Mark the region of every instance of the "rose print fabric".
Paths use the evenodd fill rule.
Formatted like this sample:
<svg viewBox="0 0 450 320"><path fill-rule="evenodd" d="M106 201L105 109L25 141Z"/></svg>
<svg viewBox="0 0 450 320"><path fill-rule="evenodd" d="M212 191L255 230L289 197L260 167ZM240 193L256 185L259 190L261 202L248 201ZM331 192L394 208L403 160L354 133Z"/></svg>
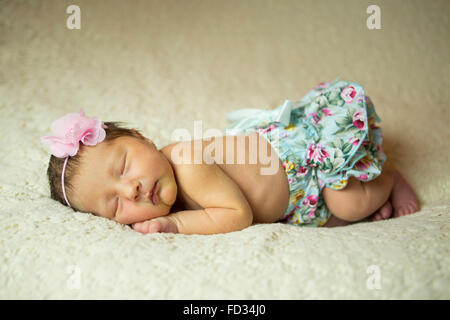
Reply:
<svg viewBox="0 0 450 320"><path fill-rule="evenodd" d="M381 174L382 167L387 158L381 147L383 137L381 128L375 124L382 121L376 113L373 104L360 85L354 82L336 80L331 83L322 83L317 86L298 102L286 100L284 104L273 110L251 109L241 109L227 114L227 119L233 122L226 130L227 135L241 134L251 132L257 132L268 140L276 151L281 160L286 173L290 189L290 198L289 205L280 222L305 226L321 227L332 216L320 193L325 186L337 190L345 188L351 175L361 181L371 181Z"/></svg>

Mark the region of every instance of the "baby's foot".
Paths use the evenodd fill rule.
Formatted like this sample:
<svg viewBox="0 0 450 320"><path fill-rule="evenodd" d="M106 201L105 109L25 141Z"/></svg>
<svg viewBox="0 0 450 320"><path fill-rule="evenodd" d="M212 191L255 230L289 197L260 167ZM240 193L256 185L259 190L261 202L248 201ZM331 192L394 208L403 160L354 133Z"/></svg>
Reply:
<svg viewBox="0 0 450 320"><path fill-rule="evenodd" d="M369 221L378 221L384 219L388 219L391 217L393 209L391 204L389 200L388 200L385 204L372 215L369 219Z"/></svg>
<svg viewBox="0 0 450 320"><path fill-rule="evenodd" d="M413 190L407 182L397 170L393 170L394 174L394 184L392 192L389 199L393 207L393 217L397 217L406 215L411 214L419 210L419 205L417 199Z"/></svg>

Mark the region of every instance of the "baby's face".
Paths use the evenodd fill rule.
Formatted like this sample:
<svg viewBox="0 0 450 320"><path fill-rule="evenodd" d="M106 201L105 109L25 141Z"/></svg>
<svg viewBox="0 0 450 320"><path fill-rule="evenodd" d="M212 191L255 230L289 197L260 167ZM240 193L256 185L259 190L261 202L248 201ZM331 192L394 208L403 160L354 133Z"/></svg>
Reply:
<svg viewBox="0 0 450 320"><path fill-rule="evenodd" d="M130 224L166 215L170 212L171 206L175 203L177 192L177 186L172 168L168 160L148 139L144 141L134 137L124 136L111 141L101 143L94 147L88 147L82 156L80 166L78 170L79 174L73 178L74 193L70 197L70 202L82 211L105 217L124 224ZM156 183L157 200L154 204L150 195Z"/></svg>

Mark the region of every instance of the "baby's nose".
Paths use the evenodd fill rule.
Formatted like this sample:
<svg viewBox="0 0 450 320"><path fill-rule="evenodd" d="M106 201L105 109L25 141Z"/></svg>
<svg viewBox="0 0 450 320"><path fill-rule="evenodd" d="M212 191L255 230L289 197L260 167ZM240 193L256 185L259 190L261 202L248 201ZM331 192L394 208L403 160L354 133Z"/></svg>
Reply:
<svg viewBox="0 0 450 320"><path fill-rule="evenodd" d="M141 195L142 187L140 183L141 182L132 182L128 184L125 194L126 198L133 201L138 201Z"/></svg>
<svg viewBox="0 0 450 320"><path fill-rule="evenodd" d="M137 201L139 199L140 193L141 187L140 189L140 184L137 184L136 187L133 188L132 199L133 201Z"/></svg>

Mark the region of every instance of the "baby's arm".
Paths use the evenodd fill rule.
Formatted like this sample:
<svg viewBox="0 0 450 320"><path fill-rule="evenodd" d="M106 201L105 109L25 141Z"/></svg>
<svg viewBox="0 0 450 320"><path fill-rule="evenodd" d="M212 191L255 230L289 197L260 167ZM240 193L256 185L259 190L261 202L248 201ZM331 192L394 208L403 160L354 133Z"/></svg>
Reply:
<svg viewBox="0 0 450 320"><path fill-rule="evenodd" d="M178 165L174 168L178 183L179 188L186 191L187 195L204 209L197 210L190 210L180 211L172 214L136 224L132 227L136 230L144 233L163 232L176 232L186 234L209 234L224 233L241 230L251 225L253 220L253 215L250 205L237 184L215 163L211 164L186 164Z"/></svg>

